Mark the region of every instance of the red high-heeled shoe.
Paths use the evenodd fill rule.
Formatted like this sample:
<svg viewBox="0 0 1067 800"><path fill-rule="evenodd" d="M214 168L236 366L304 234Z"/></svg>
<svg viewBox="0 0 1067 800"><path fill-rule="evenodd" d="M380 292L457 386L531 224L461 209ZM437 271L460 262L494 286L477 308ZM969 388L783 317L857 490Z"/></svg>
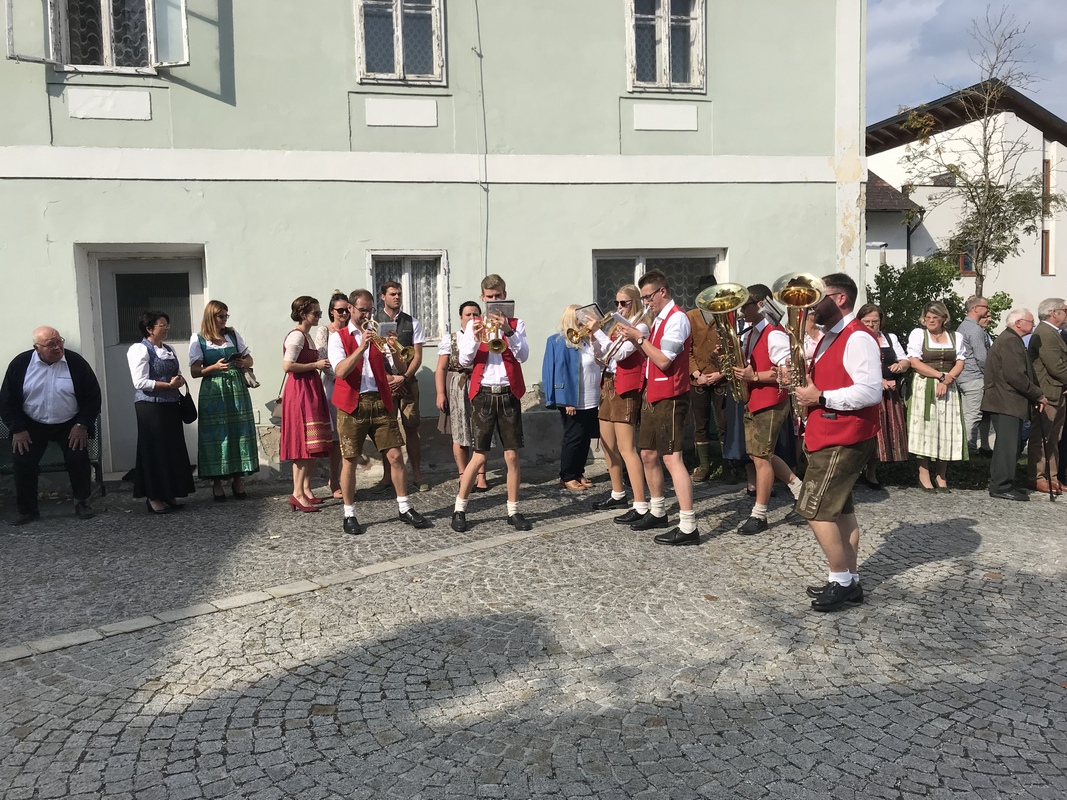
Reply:
<svg viewBox="0 0 1067 800"><path fill-rule="evenodd" d="M324 498L320 498L315 496L309 495L307 499L309 503L316 506L321 504L325 502Z"/></svg>
<svg viewBox="0 0 1067 800"><path fill-rule="evenodd" d="M317 513L321 510L314 506L306 506L300 503L295 496L290 496L288 501L291 512L299 511L307 513Z"/></svg>

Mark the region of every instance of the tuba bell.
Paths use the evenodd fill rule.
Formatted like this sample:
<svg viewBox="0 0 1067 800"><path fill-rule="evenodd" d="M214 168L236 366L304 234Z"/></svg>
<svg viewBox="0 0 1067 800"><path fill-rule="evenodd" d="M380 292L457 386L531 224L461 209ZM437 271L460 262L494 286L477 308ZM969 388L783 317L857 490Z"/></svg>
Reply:
<svg viewBox="0 0 1067 800"><path fill-rule="evenodd" d="M749 298L749 292L745 286L735 283L724 283L711 286L699 293L694 302L699 309L709 312L715 320L720 334L719 360L723 373L729 382L732 398L741 405L747 404L749 393L747 383L736 377L733 368L742 366L744 362L740 339L737 332L737 313Z"/></svg>
<svg viewBox="0 0 1067 800"><path fill-rule="evenodd" d="M825 284L821 279L809 273L790 273L779 278L772 286L772 293L775 300L786 308L787 316L784 327L788 335L790 343L789 374L787 384L790 388L793 410L801 424L807 420L808 408L797 403L793 388L807 385L807 369L803 345L806 319L810 309L822 300L826 292Z"/></svg>

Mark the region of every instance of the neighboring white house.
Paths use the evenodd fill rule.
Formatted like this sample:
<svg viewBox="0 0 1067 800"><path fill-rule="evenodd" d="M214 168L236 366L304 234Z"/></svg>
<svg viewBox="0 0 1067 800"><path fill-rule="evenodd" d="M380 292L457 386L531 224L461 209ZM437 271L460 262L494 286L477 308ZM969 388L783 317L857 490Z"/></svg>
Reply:
<svg viewBox="0 0 1067 800"><path fill-rule="evenodd" d="M208 298L222 300L253 350L263 387L252 393L259 414L278 387L291 301L304 293L326 302L333 289L373 288L394 277L404 283L406 308L421 319L432 340L453 324L459 302L477 297L483 275L502 273L531 338L527 383L537 383L545 343L566 304L613 300L616 288L655 266L667 272L683 304L692 302L698 278L769 283L785 272L847 270L864 284L862 217L865 3L848 0L737 2L733 0L253 0L8 0L9 60L0 61L0 248L8 303L0 327L0 364L28 347L32 328L51 323L95 366L105 388L105 469L126 470L133 457L133 394L123 354L136 338L136 317L150 305L171 313L173 343L188 342ZM420 375L424 414L435 414L431 347Z"/></svg>
<svg viewBox="0 0 1067 800"><path fill-rule="evenodd" d="M902 159L908 146L916 141L915 134L904 126L910 112L905 112L867 127L866 146L871 179L868 185L867 264L876 267L879 249L874 243L889 243L883 251L888 264L902 267L945 248L960 220L961 204L951 200L935 206L930 199L951 183L952 175L942 176L933 185L916 185ZM1067 296L1067 222L1062 215L1045 217L1039 235L1023 238L1019 255L1007 260L1001 267L989 269L983 292L987 297L1001 290L1012 297L1014 306L1025 306L1035 311L1042 298ZM1063 192L1067 187L1067 123L1021 93L1004 86L994 131L1005 141L1026 144L1018 166L1024 174L1042 174L1047 189ZM920 106L918 110L934 119L933 142L949 147L963 138L976 136L979 128L961 97L977 88L972 87ZM886 213L871 208L870 195L880 176L890 188L902 189L918 209L898 218L896 222ZM967 253L949 254L961 267L956 290L965 298L973 293L974 278ZM910 220L913 230L908 234L905 222ZM889 196L882 188L878 194Z"/></svg>

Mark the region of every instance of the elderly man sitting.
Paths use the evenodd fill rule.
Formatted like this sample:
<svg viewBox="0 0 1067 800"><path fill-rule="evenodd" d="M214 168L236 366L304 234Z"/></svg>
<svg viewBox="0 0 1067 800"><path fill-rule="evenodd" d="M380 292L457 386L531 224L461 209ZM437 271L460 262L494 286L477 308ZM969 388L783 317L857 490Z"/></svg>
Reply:
<svg viewBox="0 0 1067 800"><path fill-rule="evenodd" d="M39 519L38 494L38 466L48 443L55 440L62 449L75 503L74 512L81 519L92 517L94 513L88 502L91 491L91 466L86 445L89 432L101 410L101 392L97 378L87 361L76 353L64 350L64 340L54 328L42 326L33 331L33 348L16 356L9 365L0 390L0 416L11 431L18 517L13 524L20 525Z"/></svg>

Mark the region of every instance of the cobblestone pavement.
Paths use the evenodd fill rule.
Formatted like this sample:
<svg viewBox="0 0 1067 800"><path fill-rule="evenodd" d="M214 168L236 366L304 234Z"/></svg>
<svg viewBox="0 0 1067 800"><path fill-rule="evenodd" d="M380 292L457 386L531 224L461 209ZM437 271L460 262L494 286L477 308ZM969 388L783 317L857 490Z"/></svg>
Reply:
<svg viewBox="0 0 1067 800"><path fill-rule="evenodd" d="M808 529L777 525L755 538L732 535L750 503L737 488L705 483L696 490L703 546L665 549L587 509L589 498L562 497L548 470L530 474L522 505L535 530L519 534L502 524L503 486L472 501L468 534L450 532L451 484L416 496L416 504L437 527L417 532L395 521L396 504L382 499L360 505L367 536L341 535L339 508L315 515L288 514L280 484L258 483L246 503L211 504L203 497L178 514L152 519L126 494L115 492L97 504L107 512L85 523L68 516L69 506L47 508L44 521L21 528L0 525L0 798L25 798L566 798L741 798L1064 797L1067 793L1066 502L1003 503L975 491L929 496L916 490L858 491L866 604L829 615L810 612L803 587L824 580L825 568ZM772 522L787 511L780 497L772 507Z"/></svg>

